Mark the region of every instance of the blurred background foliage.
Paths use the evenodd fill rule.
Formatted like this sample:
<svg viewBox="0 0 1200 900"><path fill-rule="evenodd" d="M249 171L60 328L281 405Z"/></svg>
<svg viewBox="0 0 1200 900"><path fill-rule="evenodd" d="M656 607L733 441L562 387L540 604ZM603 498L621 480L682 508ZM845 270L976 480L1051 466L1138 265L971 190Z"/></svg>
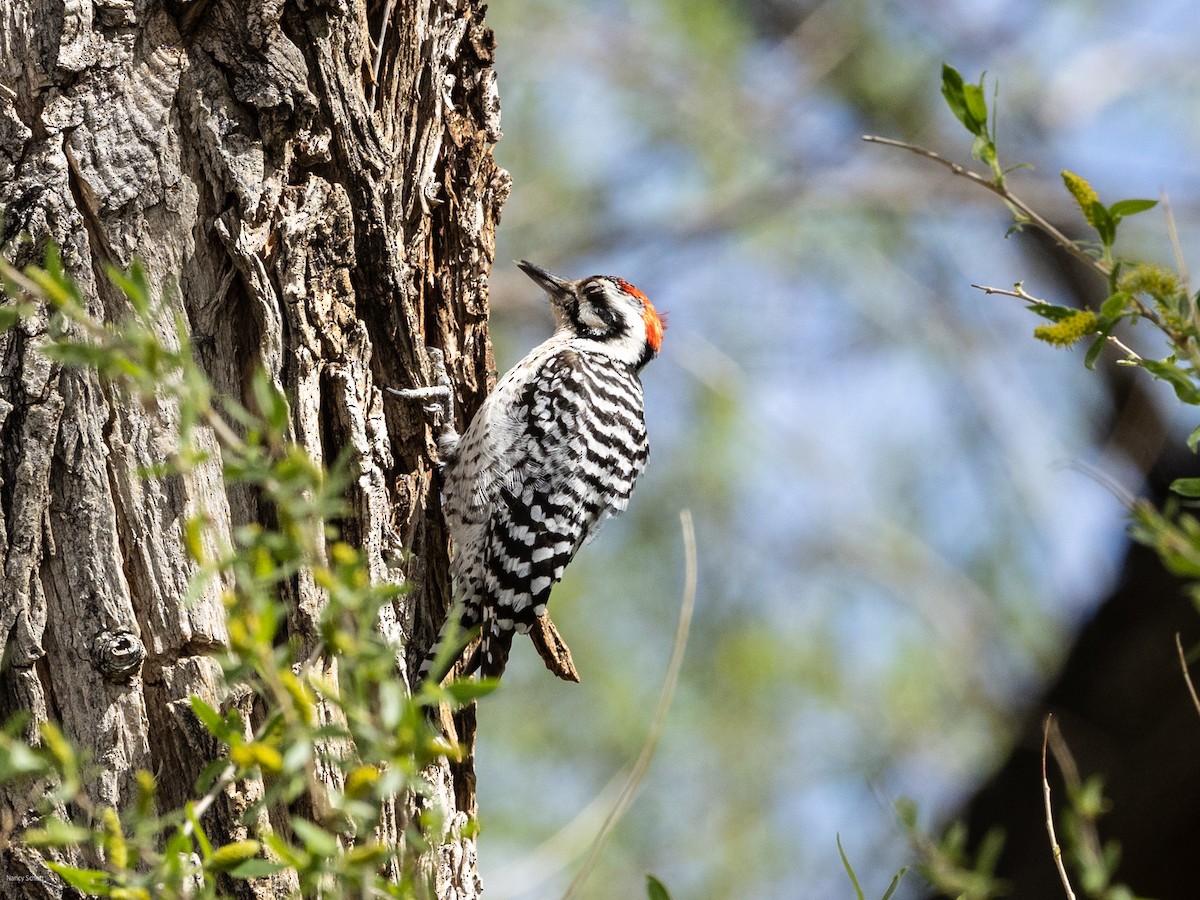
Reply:
<svg viewBox="0 0 1200 900"><path fill-rule="evenodd" d="M911 140L969 163L969 141L940 98L941 62L998 79L1000 160L1036 164L1010 178L1012 188L1054 221L1077 221L1058 169L1079 171L1109 200L1169 193L1185 249L1194 247L1200 218L1200 176L1196 168L1199 11L1190 3L999 0L805 2L801 0L504 0L488 12L497 36L505 135L496 153L515 181L499 233L491 321L501 370L548 334L551 321L541 296L508 260L525 257L569 277L615 273L639 285L670 318L663 354L643 373L653 455L629 510L575 560L550 607L584 678L579 686L556 682L522 641L501 689L481 704L478 756L483 875L491 898L560 896L613 799L614 779L639 753L666 670L684 579L678 509L694 511L701 589L681 685L650 775L582 896L638 897L652 871L680 898L851 896L834 841L838 832L869 897L913 857L891 804L909 795L931 827L948 818L1005 754L1021 716L1059 665L1073 635L1112 584L1125 549L1125 510L1087 468L1136 493L1142 473L1109 442L1110 402L1103 379L1082 368L1082 349L1058 352L1029 339L1037 320L1012 299L983 296L968 285L1024 283L1033 294L1070 305L1039 241L1005 233L1012 219L995 197L901 151L861 143L864 132ZM1122 250L1171 264L1164 217L1151 212L1122 227ZM921 896L921 880L910 873L896 897Z"/></svg>

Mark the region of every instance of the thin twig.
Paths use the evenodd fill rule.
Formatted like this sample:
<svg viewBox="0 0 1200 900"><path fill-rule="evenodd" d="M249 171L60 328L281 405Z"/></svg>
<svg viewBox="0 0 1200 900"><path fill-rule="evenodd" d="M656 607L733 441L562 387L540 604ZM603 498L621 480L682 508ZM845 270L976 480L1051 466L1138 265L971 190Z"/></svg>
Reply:
<svg viewBox="0 0 1200 900"><path fill-rule="evenodd" d="M1186 656L1182 644L1180 635L1177 631L1175 635L1175 641L1180 662L1185 682L1196 710L1200 715L1200 698L1198 695L1189 672Z"/></svg>
<svg viewBox="0 0 1200 900"><path fill-rule="evenodd" d="M1104 277L1109 277L1110 269L1102 261L1090 255L1025 202L1015 195L1004 184L984 177L926 148L905 142L873 135L862 135L865 141L903 149L943 165L954 173L990 190L1006 201L1030 223L1044 232L1058 245Z"/></svg>
<svg viewBox="0 0 1200 900"><path fill-rule="evenodd" d="M1110 334L1105 337L1109 343L1117 347L1126 354L1128 359L1134 361L1139 361L1143 358L1114 335Z"/></svg>
<svg viewBox="0 0 1200 900"><path fill-rule="evenodd" d="M576 896L597 862L613 830L630 805L645 776L661 736L667 715L679 678L696 598L697 578L697 561L694 529L690 510L685 509L679 512L685 552L685 582L678 626L667 671L656 711L642 749L613 807L604 821L585 860L563 895L563 900L569 900Z"/></svg>
<svg viewBox="0 0 1200 900"><path fill-rule="evenodd" d="M903 149L943 165L953 173L985 188L1003 198L1015 213L1018 222L1026 221L1043 231L1059 246L1107 280L1112 275L1112 269L1106 262L1088 253L1076 242L1070 239L1029 205L1010 191L1003 181L988 179L926 148L905 142L873 135L862 135L864 141ZM1184 335L1164 322L1154 309L1135 296L1131 300L1141 316L1161 330L1172 342L1182 348L1186 343Z"/></svg>
<svg viewBox="0 0 1200 900"><path fill-rule="evenodd" d="M374 113L380 86L379 78L384 50L385 42L393 6L393 0L387 0L383 14L375 59L372 71L373 82L369 109L369 113Z"/></svg>
<svg viewBox="0 0 1200 900"><path fill-rule="evenodd" d="M987 294L994 294L1013 297L1029 302L1044 304L1048 302L1029 294L1023 288L1019 281L1012 290L976 284L970 286ZM1128 359L1135 361L1141 361L1140 355L1114 335L1109 334L1105 336L1107 342L1117 347L1126 354Z"/></svg>
<svg viewBox="0 0 1200 900"><path fill-rule="evenodd" d="M1102 866L1104 858L1102 842L1096 825L1097 813L1085 811L1077 805L1074 811L1075 836L1078 855L1082 858L1084 869L1095 869ZM1050 751L1059 767L1069 795L1078 795L1084 786L1080 770L1058 726L1054 723L1049 732Z"/></svg>
<svg viewBox="0 0 1200 900"><path fill-rule="evenodd" d="M1075 900L1075 895L1073 890L1062 859L1062 852L1056 836L1053 820L1053 811L1051 801L1051 791L1047 775L1047 750L1053 717L1051 713L1045 718L1041 760L1042 764L1042 780L1046 825L1055 864L1066 895L1071 900Z"/></svg>
<svg viewBox="0 0 1200 900"><path fill-rule="evenodd" d="M1089 478L1104 489L1125 508L1126 514L1133 514L1137 501L1137 497L1119 483L1116 479L1100 469L1078 459L1067 459L1054 464L1054 468L1075 471L1080 473Z"/></svg>
<svg viewBox="0 0 1200 900"><path fill-rule="evenodd" d="M970 287L980 290L986 294L995 294L1012 297L1035 303L1042 303L1046 302L1030 294L1024 290L1021 282L1015 284L1013 289L1006 289L972 283Z"/></svg>

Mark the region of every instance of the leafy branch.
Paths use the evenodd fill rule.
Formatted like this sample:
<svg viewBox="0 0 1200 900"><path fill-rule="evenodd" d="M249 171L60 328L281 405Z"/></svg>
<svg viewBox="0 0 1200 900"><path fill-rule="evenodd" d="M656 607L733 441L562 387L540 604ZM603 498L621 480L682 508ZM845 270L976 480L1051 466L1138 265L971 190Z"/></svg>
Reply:
<svg viewBox="0 0 1200 900"><path fill-rule="evenodd" d="M414 896L432 892L412 863L427 834L441 835L446 828L421 773L441 757L462 752L432 725L426 710L444 703L455 709L491 689L489 682L426 684L410 696L397 669L397 649L377 627L381 611L404 592L404 586L373 581L364 558L329 525L344 513L352 462L343 456L327 472L289 438L290 410L286 399L260 370L251 381L252 408L216 395L192 354L185 321L176 319L163 335L164 306L153 298L141 266L107 274L128 300L129 316L114 325L95 320L52 245L42 267L17 268L0 259L7 300L0 304L0 330L46 311L44 353L66 365L91 369L145 403L171 399L179 410L178 445L166 462L144 477L160 477L187 471L212 458L196 434L200 423L212 430L226 482L249 485L274 512L275 526L243 525L224 546L202 512L183 523L181 536L194 565L193 594L218 583L225 603L228 644L220 658L223 674L219 697L190 697L192 713L221 749L194 785L194 797L181 808L160 811L156 780L151 772L136 773L137 799L126 811L93 808L83 787L93 775L87 758L50 722L22 738L28 723L18 718L0 730L0 783L27 796L30 825L0 833L3 842L20 841L44 854L47 866L80 892L113 898L216 897L220 879L274 877L286 871L305 896ZM314 646L307 651L283 633L287 607L280 593L303 570L325 595ZM247 837L215 847L202 824L207 810L243 781L262 785L243 794L253 800L240 817ZM379 826L401 794L425 796L423 819L402 846L385 845L376 837ZM264 827L266 809L293 809L299 801L318 821L291 814L287 830ZM86 863L68 866L60 853L78 850Z"/></svg>
<svg viewBox="0 0 1200 900"><path fill-rule="evenodd" d="M966 84L954 67L943 65L941 90L952 113L973 137L972 154L989 166L990 178L951 161L930 149L868 134L863 140L906 150L933 161L999 196L1014 213L1014 228L1032 225L1046 234L1059 247L1103 278L1107 294L1095 309L1082 310L1047 302L1026 291L1019 281L1012 290L975 285L986 293L1010 296L1026 301L1028 309L1049 323L1034 330L1035 338L1062 348L1088 338L1092 341L1083 361L1091 369L1105 346L1114 346L1123 353L1118 363L1137 367L1169 386L1183 404L1200 407L1200 298L1190 292L1176 243L1177 269L1121 257L1115 249L1122 220L1156 207L1157 200L1127 199L1105 205L1087 179L1069 170L1062 170L1062 184L1077 206L1083 222L1095 232L1095 242L1073 241L1010 189L1006 176L1013 170L1001 168L996 155L994 106L988 107L982 85ZM1142 501L1133 505L1131 536L1155 548L1169 570L1191 579L1200 579L1200 521L1173 502L1161 513ZM1158 359L1136 352L1114 333L1121 326L1134 327L1145 320L1164 337L1170 352ZM1174 493L1188 501L1200 498L1200 479L1180 479L1172 485ZM1193 452L1200 446L1199 426L1187 440ZM1200 587L1188 588L1195 602L1200 606Z"/></svg>
<svg viewBox="0 0 1200 900"><path fill-rule="evenodd" d="M1007 177L1016 167L1004 169L997 158L994 100L989 109L982 76L978 84L967 84L952 66L942 66L942 94L952 114L972 136L972 156L988 167L987 175L966 168L925 147L867 134L863 140L905 150L932 161L1000 197L1014 216L1013 231L1032 225L1101 278L1107 293L1095 308L1076 309L1048 302L1027 291L1019 280L1011 289L972 285L985 293L1017 298L1046 323L1034 329L1034 337L1054 346L1069 347L1087 338L1092 341L1083 361L1090 370L1105 346L1115 347L1123 354L1117 363L1139 368L1171 387L1180 403L1200 407L1200 297L1191 293L1170 212L1166 207L1177 268L1124 258L1115 251L1120 227L1124 219L1156 207L1156 200L1128 199L1104 204L1088 180L1070 170L1061 170L1062 182L1095 240L1072 240L1009 187ZM1064 741L1047 718L1042 753L1042 781L1047 830L1057 871L1067 897L1076 896L1067 869L1076 872L1084 895L1105 900L1133 900L1133 892L1114 881L1120 848L1101 842L1095 824L1107 807L1099 778L1082 779ZM1169 571L1191 582L1186 590L1200 610L1200 519L1187 509L1200 499L1200 478L1183 478L1172 483L1173 495L1161 511L1145 499L1130 502L1130 537L1153 548ZM966 834L957 823L938 844L921 837L916 828L915 809L908 805L900 815L923 861L923 873L940 889L963 896L992 897L1000 890L991 882L991 867L999 848L995 834L984 839L980 852L983 865L970 866L961 848ZM1055 755L1066 782L1069 806L1063 814L1065 853L1057 838L1046 770L1047 747ZM1113 332L1120 327L1132 328L1145 320L1164 338L1170 353L1159 359L1135 351ZM1193 453L1200 447L1200 426L1186 440ZM1179 654L1187 678L1187 662L1180 645Z"/></svg>

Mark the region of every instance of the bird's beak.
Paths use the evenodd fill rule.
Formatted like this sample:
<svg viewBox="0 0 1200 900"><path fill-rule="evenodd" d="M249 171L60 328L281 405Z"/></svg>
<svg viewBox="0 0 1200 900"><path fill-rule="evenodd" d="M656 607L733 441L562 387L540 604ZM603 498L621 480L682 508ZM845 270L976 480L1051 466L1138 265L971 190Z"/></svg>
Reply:
<svg viewBox="0 0 1200 900"><path fill-rule="evenodd" d="M558 306L574 295L573 283L559 277L542 268L527 261L521 260L517 264L530 278L546 291L552 303Z"/></svg>

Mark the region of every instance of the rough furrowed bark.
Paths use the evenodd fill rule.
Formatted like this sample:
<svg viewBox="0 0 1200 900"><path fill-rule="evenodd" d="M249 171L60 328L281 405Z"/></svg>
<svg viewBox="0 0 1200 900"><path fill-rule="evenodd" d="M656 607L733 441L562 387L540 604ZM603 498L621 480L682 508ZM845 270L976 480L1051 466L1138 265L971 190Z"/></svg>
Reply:
<svg viewBox="0 0 1200 900"><path fill-rule="evenodd" d="M356 467L341 535L364 550L373 579L409 582L414 588L380 618L402 660L430 642L448 603L449 580L423 411L383 400L380 387L428 384L427 344L445 347L464 418L486 392L494 363L486 330L487 276L494 255L493 232L509 183L490 155L501 132L491 41L478 0L304 0L287 4L273 0L75 0L58 6L35 0L6 0L0 7L0 211L5 255L18 265L40 261L46 241L55 240L94 317L115 323L128 313L127 302L103 274L140 258L162 308L160 338L173 345L176 315L186 322L197 357L218 391L250 404L249 373L260 365L289 398L293 439L326 465L347 452ZM156 773L163 806L181 804L216 747L189 709L189 694L215 701L220 670L212 655L226 642L219 583L184 602L193 573L180 525L200 512L212 523L212 548L242 523L270 520L253 491L223 485L216 439L200 429L212 460L183 475L147 479L144 470L170 456L181 412L168 396L146 405L91 372L61 367L38 352L49 321L43 314L0 337L0 628L5 648L0 713L26 710L36 722L55 720L97 760L102 774L88 789L95 805L126 806L137 769ZM475 808L469 713L444 724L469 750L466 761L427 773L450 824L424 862L442 898L478 896L473 842L462 830ZM290 585L288 627L301 646L312 648L323 599L312 578L303 574ZM226 841L243 837L238 820L263 788L238 781L205 821ZM377 836L396 845L417 809L402 797ZM267 898L296 887L285 879L244 883L243 893ZM8 872L34 871L37 862L13 850L2 861ZM7 881L0 896L38 896L38 882ZM26 798L3 796L0 805L20 822Z"/></svg>

